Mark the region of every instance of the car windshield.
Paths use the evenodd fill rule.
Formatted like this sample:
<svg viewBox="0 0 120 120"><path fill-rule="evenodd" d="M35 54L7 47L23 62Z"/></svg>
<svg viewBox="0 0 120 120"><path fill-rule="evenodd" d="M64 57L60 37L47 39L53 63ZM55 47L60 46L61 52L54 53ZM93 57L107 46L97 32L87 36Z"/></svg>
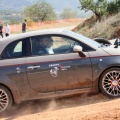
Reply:
<svg viewBox="0 0 120 120"><path fill-rule="evenodd" d="M85 40L89 43L94 45L98 47L102 47L101 44L91 39L77 33L70 31L65 31L65 32L70 34L74 36L78 36L77 37L84 41Z"/></svg>

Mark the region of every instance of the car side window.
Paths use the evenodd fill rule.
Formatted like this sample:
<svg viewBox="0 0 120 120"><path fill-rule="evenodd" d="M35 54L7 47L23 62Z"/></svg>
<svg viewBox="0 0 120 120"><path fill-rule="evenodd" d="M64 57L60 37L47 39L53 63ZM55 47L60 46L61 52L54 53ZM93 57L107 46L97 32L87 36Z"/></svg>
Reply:
<svg viewBox="0 0 120 120"><path fill-rule="evenodd" d="M73 38L65 36L52 36L52 38L54 42L53 46L52 47L54 51L56 54L59 53L63 54L64 53L73 53L74 52L73 49L75 45L78 45L82 47L83 48L83 52L94 50L92 48L85 44L81 42L76 40Z"/></svg>
<svg viewBox="0 0 120 120"><path fill-rule="evenodd" d="M69 53L73 53L74 51L73 52L73 47L76 45L80 45L78 42L71 39L67 37L63 36L52 36L52 38L54 42L53 46L52 47L54 50L56 54L62 53L61 54Z"/></svg>
<svg viewBox="0 0 120 120"><path fill-rule="evenodd" d="M15 58L19 58L25 56L25 52L24 49L26 48L23 48L24 41L20 40L19 41L15 41L9 44L5 49L2 54L2 58L5 59Z"/></svg>
<svg viewBox="0 0 120 120"><path fill-rule="evenodd" d="M88 48L90 47L82 43L81 42L66 36L60 35L45 35L43 36L37 36L31 37L32 55L41 55L56 54L61 54L72 53L74 52L73 49L75 45L79 45L83 47L83 51L85 51L90 49L92 48Z"/></svg>
<svg viewBox="0 0 120 120"><path fill-rule="evenodd" d="M13 51L14 53L17 52L22 52L22 41L21 41L19 42L18 42Z"/></svg>

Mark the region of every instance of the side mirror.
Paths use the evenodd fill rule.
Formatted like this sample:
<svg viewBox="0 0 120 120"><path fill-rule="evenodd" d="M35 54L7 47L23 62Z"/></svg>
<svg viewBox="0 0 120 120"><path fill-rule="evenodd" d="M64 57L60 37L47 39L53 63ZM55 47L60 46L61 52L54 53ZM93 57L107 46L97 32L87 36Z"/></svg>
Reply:
<svg viewBox="0 0 120 120"><path fill-rule="evenodd" d="M86 57L86 56L82 51L82 47L78 45L75 45L73 49L74 52L78 52L80 57Z"/></svg>

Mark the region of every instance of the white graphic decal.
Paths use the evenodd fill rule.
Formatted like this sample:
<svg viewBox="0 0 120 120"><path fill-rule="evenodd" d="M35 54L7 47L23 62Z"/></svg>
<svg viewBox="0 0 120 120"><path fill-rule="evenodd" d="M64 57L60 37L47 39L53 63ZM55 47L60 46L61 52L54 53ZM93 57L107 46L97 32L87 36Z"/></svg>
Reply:
<svg viewBox="0 0 120 120"><path fill-rule="evenodd" d="M59 66L59 64L49 64L49 67L52 67Z"/></svg>
<svg viewBox="0 0 120 120"><path fill-rule="evenodd" d="M59 70L58 67L54 67L54 68L50 70L50 74L54 77L57 77L58 71Z"/></svg>

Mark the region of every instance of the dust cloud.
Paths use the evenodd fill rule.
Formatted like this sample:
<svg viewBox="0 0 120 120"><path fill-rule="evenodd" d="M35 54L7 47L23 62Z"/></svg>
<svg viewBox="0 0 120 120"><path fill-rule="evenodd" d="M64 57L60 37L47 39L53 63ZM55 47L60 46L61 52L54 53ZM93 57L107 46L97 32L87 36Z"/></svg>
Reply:
<svg viewBox="0 0 120 120"><path fill-rule="evenodd" d="M37 114L42 115L42 113L53 111L65 109L74 108L80 106L78 107L89 105L98 103L103 102L109 101L109 99L103 95L101 94L92 95L88 96L87 94L83 94L81 95L71 96L69 97L56 99L48 100L41 100L27 101L23 103L16 105L15 104L13 108L12 106L12 109L6 112L1 114L0 116L0 120L1 119L9 120L10 117L10 120L12 119L19 118L19 117L33 114Z"/></svg>

